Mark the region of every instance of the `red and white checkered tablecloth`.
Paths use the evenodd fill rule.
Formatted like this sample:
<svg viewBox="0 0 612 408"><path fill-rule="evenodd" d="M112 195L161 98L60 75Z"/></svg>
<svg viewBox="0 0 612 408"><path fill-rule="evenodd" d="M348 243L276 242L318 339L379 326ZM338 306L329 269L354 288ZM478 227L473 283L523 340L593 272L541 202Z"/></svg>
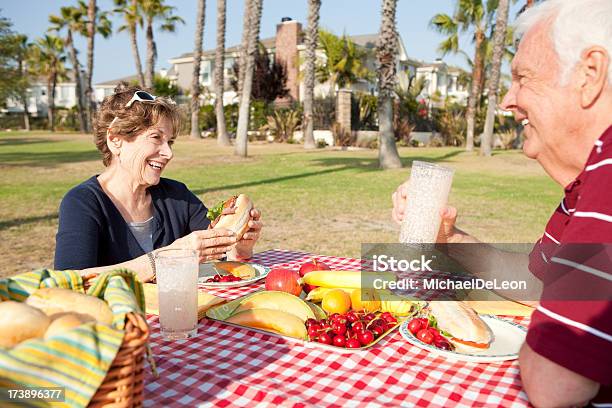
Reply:
<svg viewBox="0 0 612 408"><path fill-rule="evenodd" d="M166 342L160 338L158 317L152 316L148 319L151 327L151 344L160 376L155 380L149 373L145 387L145 406L158 407L191 406L293 406L297 407L346 406L380 407L385 406L456 406L460 407L483 406L528 407L526 395L521 388L517 361L486 364L455 362L433 356L427 352L406 342L397 330L371 349L349 353L337 353L303 343L203 319L199 324L197 338L184 341ZM253 261L263 265L296 269L313 255L303 252L274 250L257 254ZM356 259L325 256L315 256L335 269L358 269L360 264ZM249 288L238 288L211 292L227 298L235 298L261 288L260 284ZM527 326L528 318L508 318Z"/></svg>

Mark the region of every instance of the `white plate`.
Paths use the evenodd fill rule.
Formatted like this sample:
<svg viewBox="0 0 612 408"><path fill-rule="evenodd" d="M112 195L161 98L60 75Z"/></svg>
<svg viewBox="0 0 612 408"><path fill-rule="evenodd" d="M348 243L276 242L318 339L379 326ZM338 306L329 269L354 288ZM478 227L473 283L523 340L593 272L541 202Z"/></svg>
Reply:
<svg viewBox="0 0 612 408"><path fill-rule="evenodd" d="M400 333L409 343L426 350L436 355L450 359L460 361L483 363L497 362L517 359L519 350L525 339L527 330L523 326L497 317L492 315L479 315L491 329L494 335L494 339L489 348L477 351L470 354L462 352L442 350L418 340L408 329L410 319L404 322L400 327Z"/></svg>
<svg viewBox="0 0 612 408"><path fill-rule="evenodd" d="M209 263L200 264L200 267L198 281L200 285L209 288L231 288L249 285L258 281L266 277L270 271L271 268L255 263L248 263L256 270L256 274L253 278L231 282L206 282L207 279L215 275L215 270L210 267Z"/></svg>

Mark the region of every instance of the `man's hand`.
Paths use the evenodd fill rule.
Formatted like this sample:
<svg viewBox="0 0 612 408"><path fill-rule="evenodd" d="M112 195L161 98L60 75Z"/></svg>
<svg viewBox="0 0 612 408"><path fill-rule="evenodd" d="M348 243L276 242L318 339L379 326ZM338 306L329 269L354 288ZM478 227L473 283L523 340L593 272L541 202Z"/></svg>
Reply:
<svg viewBox="0 0 612 408"><path fill-rule="evenodd" d="M531 403L536 407L584 406L597 395L600 385L594 381L582 376L555 363L531 349L528 344L524 342L519 355L519 367L524 389Z"/></svg>
<svg viewBox="0 0 612 408"><path fill-rule="evenodd" d="M436 242L440 244L463 242L468 235L456 228L455 224L457 216L457 212L456 208L448 206L440 211L441 223ZM392 217L395 222L401 225L405 215L405 210L408 199L408 182L405 182L398 187L396 191L392 195L392 200L393 204Z"/></svg>
<svg viewBox="0 0 612 408"><path fill-rule="evenodd" d="M231 255L238 259L248 259L252 257L253 253L253 248L260 236L263 225L262 221L260 221L261 217L261 212L255 208L253 208L250 213L251 219L248 224L249 228L240 241L236 245L234 253Z"/></svg>

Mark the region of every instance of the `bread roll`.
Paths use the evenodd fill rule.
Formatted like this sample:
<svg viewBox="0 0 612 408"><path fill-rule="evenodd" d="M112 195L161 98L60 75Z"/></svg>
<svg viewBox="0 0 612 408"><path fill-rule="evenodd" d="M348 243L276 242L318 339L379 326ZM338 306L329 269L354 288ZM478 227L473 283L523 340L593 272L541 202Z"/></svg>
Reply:
<svg viewBox="0 0 612 408"><path fill-rule="evenodd" d="M27 304L39 308L46 314L50 316L57 313L68 312L76 312L86 315L100 323L111 324L113 319L112 311L104 301L98 298L69 290L60 288L42 288L31 294L26 301Z"/></svg>
<svg viewBox="0 0 612 408"><path fill-rule="evenodd" d="M493 339L493 333L486 323L479 317L477 313L464 302L454 301L432 301L427 305L436 319L439 328L444 331L449 333L454 337L449 340L459 349L468 351L476 349L488 348ZM483 347L471 347L469 343L472 343Z"/></svg>
<svg viewBox="0 0 612 408"><path fill-rule="evenodd" d="M233 231L236 235L238 241L241 239L245 232L249 229L248 224L251 218L250 212L253 208L253 204L249 197L243 194L237 196L233 209L235 208L235 213L231 214L222 215L218 222L215 224L214 229L223 228Z"/></svg>
<svg viewBox="0 0 612 408"><path fill-rule="evenodd" d="M12 301L0 302L0 347L12 347L25 340L32 338L42 337L50 323L51 319L41 311L33 307L23 303Z"/></svg>
<svg viewBox="0 0 612 408"><path fill-rule="evenodd" d="M95 321L95 320L90 317L86 315L73 312L68 312L64 313L58 313L53 315L51 324L48 327L43 337L46 339L56 335L61 334L71 329L79 326L85 323Z"/></svg>

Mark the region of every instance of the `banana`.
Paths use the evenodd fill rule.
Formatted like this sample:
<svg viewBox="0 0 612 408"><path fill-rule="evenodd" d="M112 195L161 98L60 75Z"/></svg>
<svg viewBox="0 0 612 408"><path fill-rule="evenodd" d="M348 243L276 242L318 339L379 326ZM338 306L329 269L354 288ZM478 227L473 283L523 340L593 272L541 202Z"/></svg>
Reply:
<svg viewBox="0 0 612 408"><path fill-rule="evenodd" d="M385 312L389 312L396 316L405 316L409 315L413 308L415 304L411 301L404 297L395 294L387 290L379 290L378 295L380 299L380 305L381 311Z"/></svg>
<svg viewBox="0 0 612 408"><path fill-rule="evenodd" d="M309 318L315 318L315 315L306 302L299 298L286 292L276 291L264 291L257 292L245 298L233 312L232 315L251 309L269 309L282 311L297 316L303 323Z"/></svg>
<svg viewBox="0 0 612 408"><path fill-rule="evenodd" d="M333 288L321 287L317 287L309 292L305 300L315 302L321 302L323 298L324 295L331 290L336 289L340 289L344 291L348 294L350 295L353 290L352 288Z"/></svg>
<svg viewBox="0 0 612 408"><path fill-rule="evenodd" d="M227 322L249 327L256 328L300 339L306 339L307 335L307 331L303 321L299 318L292 314L277 310L267 309L251 309L237 313L225 320Z"/></svg>
<svg viewBox="0 0 612 408"><path fill-rule="evenodd" d="M318 320L326 319L328 317L327 316L324 310L319 306L313 303L309 302L307 302L308 305L311 309L315 315L315 318Z"/></svg>
<svg viewBox="0 0 612 408"><path fill-rule="evenodd" d="M352 289L365 288L374 288L374 281L378 279L385 281L396 281L394 273L380 272L346 271L335 270L323 271L313 271L308 273L302 278L302 282L308 284L319 287L330 288L348 288Z"/></svg>

